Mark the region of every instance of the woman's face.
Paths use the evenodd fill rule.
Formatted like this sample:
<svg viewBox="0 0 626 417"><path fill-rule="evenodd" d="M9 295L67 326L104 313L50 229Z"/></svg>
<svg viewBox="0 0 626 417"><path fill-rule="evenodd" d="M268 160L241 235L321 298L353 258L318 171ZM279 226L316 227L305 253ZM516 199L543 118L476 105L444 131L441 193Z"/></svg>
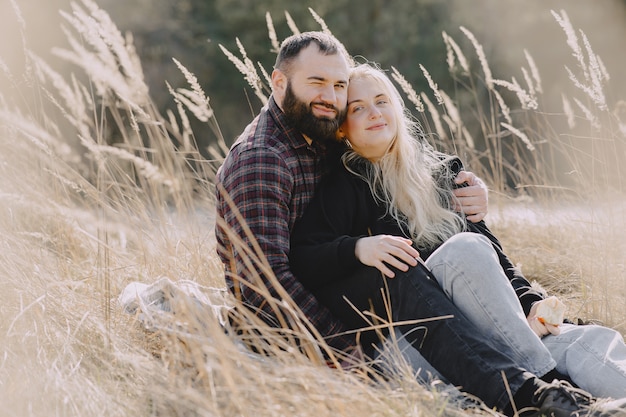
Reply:
<svg viewBox="0 0 626 417"><path fill-rule="evenodd" d="M389 96L381 84L374 79L365 77L351 80L348 89L348 100L347 117L342 129L353 148L357 153L370 160L377 160L387 152L397 132L395 113Z"/></svg>

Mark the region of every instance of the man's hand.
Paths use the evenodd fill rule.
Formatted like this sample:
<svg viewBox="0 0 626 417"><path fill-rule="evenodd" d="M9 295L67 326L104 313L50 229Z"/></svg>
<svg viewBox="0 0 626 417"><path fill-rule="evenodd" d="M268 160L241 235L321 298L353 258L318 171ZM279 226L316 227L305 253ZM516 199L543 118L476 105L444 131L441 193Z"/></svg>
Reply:
<svg viewBox="0 0 626 417"><path fill-rule="evenodd" d="M396 275L387 265L392 266L402 271L407 271L410 266L416 266L417 262L416 258L419 257L419 252L411 246L413 241L399 236L385 235L377 235L359 239L356 244L355 251L355 255L360 262L366 265L375 267L388 277L392 278Z"/></svg>
<svg viewBox="0 0 626 417"><path fill-rule="evenodd" d="M456 189L453 192L459 202L454 208L457 212L462 212L467 216L467 220L475 223L483 220L487 213L488 209L488 190L484 182L473 173L466 171L460 171L453 182L458 185L464 184L464 186Z"/></svg>

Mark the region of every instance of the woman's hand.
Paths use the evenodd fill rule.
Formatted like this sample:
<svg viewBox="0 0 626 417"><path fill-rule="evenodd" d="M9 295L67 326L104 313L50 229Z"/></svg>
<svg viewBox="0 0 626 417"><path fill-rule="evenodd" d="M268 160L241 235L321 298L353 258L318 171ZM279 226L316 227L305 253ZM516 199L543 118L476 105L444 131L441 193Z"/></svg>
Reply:
<svg viewBox="0 0 626 417"><path fill-rule="evenodd" d="M545 299L534 303L527 317L527 320L531 328L537 336L541 338L549 334L557 335L560 334L560 329L559 325L563 322L561 317L560 323L549 323L537 314L540 304L547 302L549 301Z"/></svg>
<svg viewBox="0 0 626 417"><path fill-rule="evenodd" d="M463 212L467 216L467 220L476 223L484 219L488 211L488 189L482 180L473 173L466 171L460 171L453 181L458 185L465 184L465 186L452 190L457 199L459 204L454 209L459 212Z"/></svg>
<svg viewBox="0 0 626 417"><path fill-rule="evenodd" d="M355 255L360 262L366 265L375 267L388 277L392 279L395 275L388 265L396 268L402 271L407 271L410 266L416 266L417 262L416 258L419 257L419 252L411 246L413 241L399 236L385 235L377 235L359 239L356 244L355 251Z"/></svg>

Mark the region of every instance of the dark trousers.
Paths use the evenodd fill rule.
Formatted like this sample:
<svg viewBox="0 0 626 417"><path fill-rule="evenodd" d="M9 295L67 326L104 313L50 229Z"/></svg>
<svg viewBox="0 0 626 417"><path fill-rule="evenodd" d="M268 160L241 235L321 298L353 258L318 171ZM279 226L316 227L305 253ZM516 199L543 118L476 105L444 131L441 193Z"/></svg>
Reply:
<svg viewBox="0 0 626 417"><path fill-rule="evenodd" d="M371 310L389 322L388 312L389 308L394 322L410 321L447 316L453 317L401 325L397 326L407 339L450 383L479 398L489 407L497 407L502 410L510 402L505 383L505 377L513 394L527 380L534 376L518 367L509 358L492 346L487 338L483 337L475 326L467 320L445 294L424 266L420 265L406 272L396 271L396 277L392 279L383 278L380 272L372 267L363 267L347 279L313 290L318 300L351 329L359 329L370 325L350 304L360 311ZM362 333L362 344L366 352L371 352L370 345L378 341L375 332Z"/></svg>

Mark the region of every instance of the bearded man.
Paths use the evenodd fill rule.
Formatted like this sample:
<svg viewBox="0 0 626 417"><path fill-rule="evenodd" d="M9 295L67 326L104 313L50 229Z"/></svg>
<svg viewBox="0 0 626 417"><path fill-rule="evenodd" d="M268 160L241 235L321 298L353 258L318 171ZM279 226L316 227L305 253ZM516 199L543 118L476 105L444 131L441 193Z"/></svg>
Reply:
<svg viewBox="0 0 626 417"><path fill-rule="evenodd" d="M284 42L272 73L272 94L268 103L248 126L233 145L218 172L216 185L217 209L216 235L218 253L225 265L227 286L243 303L271 325L279 325L276 308L258 288L265 285L273 298L282 299L259 262L251 263L252 256L245 252L257 244L280 284L316 328L325 336L342 333L345 329L341 322L332 316L291 273L288 260L290 233L296 220L302 215L322 177L328 173L332 160L337 160L342 145L334 140L336 130L345 117L350 59L342 45L334 38L319 32L309 32L289 38ZM355 345L354 336L337 336L328 342L337 349L344 350ZM244 231L247 226L252 234Z"/></svg>

